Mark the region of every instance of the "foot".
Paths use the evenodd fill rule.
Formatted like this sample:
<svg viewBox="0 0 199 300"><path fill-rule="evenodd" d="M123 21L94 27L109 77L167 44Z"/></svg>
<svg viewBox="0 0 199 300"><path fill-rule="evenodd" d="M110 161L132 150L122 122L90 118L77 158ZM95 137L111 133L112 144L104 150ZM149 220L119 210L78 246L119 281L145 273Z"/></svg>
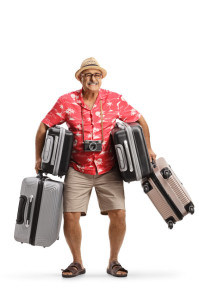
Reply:
<svg viewBox="0 0 199 300"><path fill-rule="evenodd" d="M70 264L65 270L63 268L62 271L62 277L74 277L85 273L86 271L82 264L83 263L74 262Z"/></svg>
<svg viewBox="0 0 199 300"><path fill-rule="evenodd" d="M113 262L109 262L109 265L107 269L107 273L114 276L119 277L126 277L128 272L127 270L123 268L119 262L116 260L111 261Z"/></svg>

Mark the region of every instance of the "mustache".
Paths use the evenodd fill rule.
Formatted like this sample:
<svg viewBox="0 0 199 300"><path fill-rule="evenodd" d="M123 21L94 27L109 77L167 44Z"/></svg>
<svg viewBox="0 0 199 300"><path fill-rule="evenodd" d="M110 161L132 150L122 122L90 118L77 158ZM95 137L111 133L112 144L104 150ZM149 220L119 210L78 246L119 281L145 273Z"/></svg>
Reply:
<svg viewBox="0 0 199 300"><path fill-rule="evenodd" d="M93 84L97 85L99 83L97 82L90 81L89 80L88 85Z"/></svg>

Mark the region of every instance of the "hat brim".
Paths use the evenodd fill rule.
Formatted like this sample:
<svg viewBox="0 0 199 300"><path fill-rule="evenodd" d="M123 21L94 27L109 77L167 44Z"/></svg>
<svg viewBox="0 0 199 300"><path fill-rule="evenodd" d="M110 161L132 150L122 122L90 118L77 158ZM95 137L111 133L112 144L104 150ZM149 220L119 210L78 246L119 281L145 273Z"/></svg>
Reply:
<svg viewBox="0 0 199 300"><path fill-rule="evenodd" d="M96 69L101 71L102 73L102 78L103 78L107 75L107 71L105 69L98 66L85 66L87 67L80 68L75 74L76 79L80 81L80 77L79 77L82 71L89 69Z"/></svg>

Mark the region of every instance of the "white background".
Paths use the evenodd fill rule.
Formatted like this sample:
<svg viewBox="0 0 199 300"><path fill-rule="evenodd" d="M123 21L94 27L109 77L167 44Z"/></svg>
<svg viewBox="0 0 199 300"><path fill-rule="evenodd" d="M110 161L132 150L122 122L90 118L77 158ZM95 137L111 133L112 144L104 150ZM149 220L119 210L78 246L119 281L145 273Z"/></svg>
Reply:
<svg viewBox="0 0 199 300"><path fill-rule="evenodd" d="M198 176L199 172L198 155L199 43L199 17L198 1L171 0L163 1L128 1L104 1L77 0L71 1L36 1L8 1L1 1L0 14L1 42L0 68L1 96L1 236L1 291L5 299L50 299L66 299L84 297L88 299L110 298L115 299L127 298L140 299L199 299L198 285L199 256L198 235ZM87 273L76 278L66 279L61 278L61 268L65 268L73 261L61 228L60 240L48 248L36 247L19 243L14 240L14 229L21 183L23 178L36 175L34 168L35 158L35 135L40 122L62 94L81 88L80 83L75 79L74 74L84 58L95 57L108 73L102 84L102 88L121 93L128 102L142 113L148 124L150 130L152 147L157 157L164 156L181 180L191 196L196 208L195 216L188 215L183 221L176 224L173 230L169 230L167 226L142 190L139 181L125 185L127 216L127 233L118 259L129 272L128 278L115 278L105 273L109 257L108 216L100 216L96 195L93 189L87 216L81 219L82 233L82 257Z"/></svg>

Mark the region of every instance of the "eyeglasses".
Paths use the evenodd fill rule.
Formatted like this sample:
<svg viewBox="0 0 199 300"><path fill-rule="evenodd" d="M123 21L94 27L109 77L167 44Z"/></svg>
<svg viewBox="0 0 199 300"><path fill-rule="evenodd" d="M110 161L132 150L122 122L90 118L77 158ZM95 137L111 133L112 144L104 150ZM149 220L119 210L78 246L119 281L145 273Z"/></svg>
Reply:
<svg viewBox="0 0 199 300"><path fill-rule="evenodd" d="M92 78L93 75L96 79L101 79L102 78L102 74L100 73L93 73L95 74L89 73L84 73L86 74L82 74L80 75L86 78Z"/></svg>

